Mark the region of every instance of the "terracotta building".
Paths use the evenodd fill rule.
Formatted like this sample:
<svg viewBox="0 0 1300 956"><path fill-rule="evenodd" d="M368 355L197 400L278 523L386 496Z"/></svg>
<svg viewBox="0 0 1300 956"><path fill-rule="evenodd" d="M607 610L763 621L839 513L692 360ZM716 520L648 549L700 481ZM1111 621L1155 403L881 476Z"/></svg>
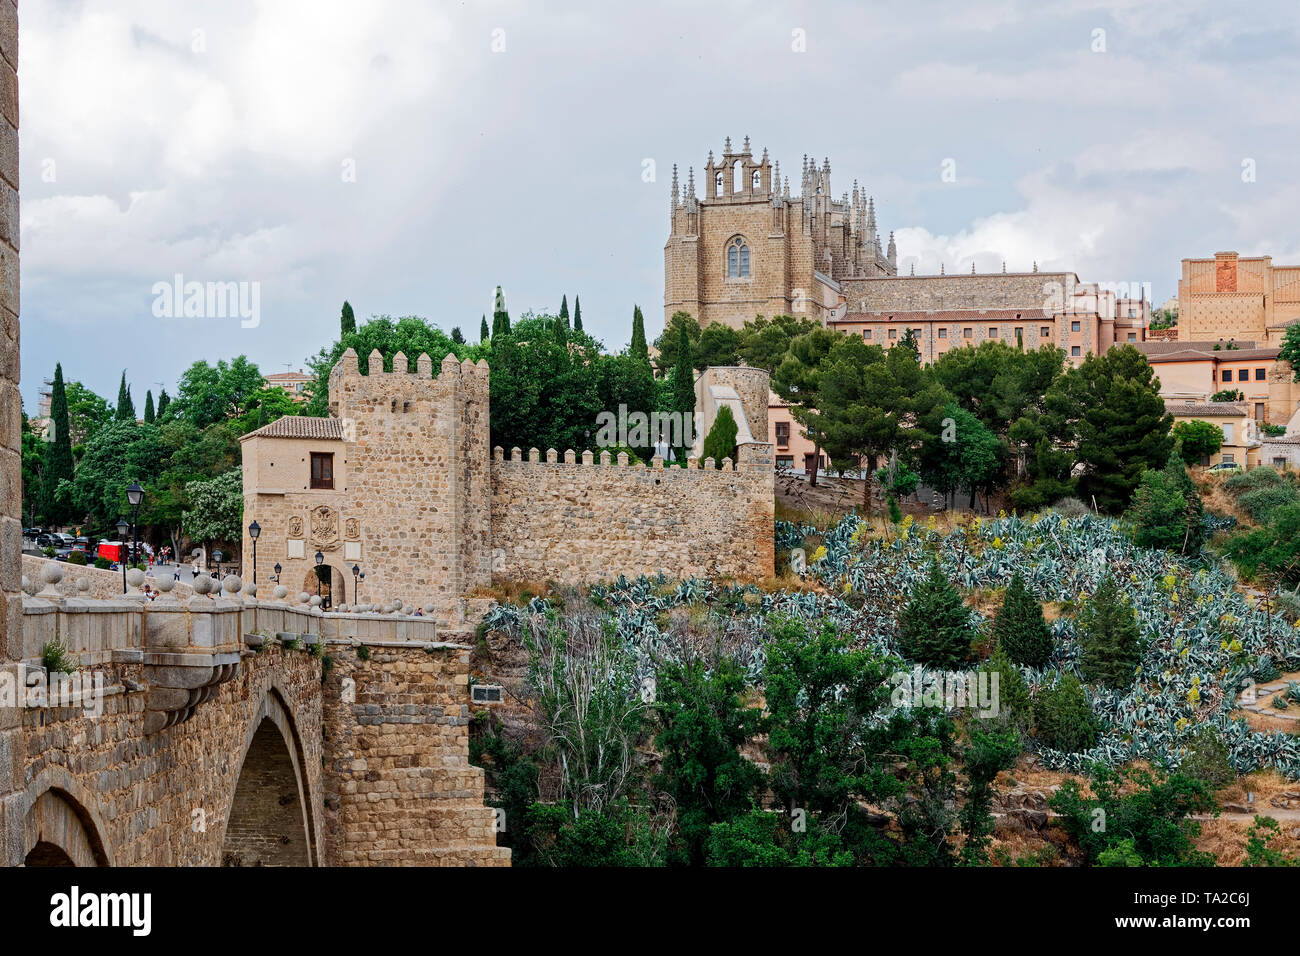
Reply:
<svg viewBox="0 0 1300 956"><path fill-rule="evenodd" d="M1191 400L1204 402L1220 391L1239 391L1254 420L1281 425L1289 421L1300 405L1300 384L1294 382L1290 364L1278 359L1278 347L1260 347L1251 339L1231 343L1203 341L1151 341L1138 346L1154 369L1160 383L1160 395L1169 403Z"/></svg>
<svg viewBox="0 0 1300 956"><path fill-rule="evenodd" d="M1266 346L1280 346L1287 327L1300 319L1300 266L1274 266L1270 256L1241 257L1235 252L1219 252L1212 258L1182 259L1182 275L1178 284L1178 339L1186 341L1249 339Z"/></svg>

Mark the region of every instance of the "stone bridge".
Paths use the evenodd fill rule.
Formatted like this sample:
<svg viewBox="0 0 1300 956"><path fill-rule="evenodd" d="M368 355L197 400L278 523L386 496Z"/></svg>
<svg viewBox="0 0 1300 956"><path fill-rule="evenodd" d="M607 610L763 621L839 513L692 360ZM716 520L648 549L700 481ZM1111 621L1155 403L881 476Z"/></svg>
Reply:
<svg viewBox="0 0 1300 956"><path fill-rule="evenodd" d="M0 773L13 775L15 790L0 802L0 857L6 865L509 865L509 850L495 846L494 812L483 805L483 772L468 764L468 646L441 638L432 619L393 613L325 613L313 606L241 595L237 578L227 579L226 595L162 596L150 602L138 591L110 601L67 596L59 586L60 567L44 568L44 590L23 597L21 658L0 670L0 746Z"/></svg>

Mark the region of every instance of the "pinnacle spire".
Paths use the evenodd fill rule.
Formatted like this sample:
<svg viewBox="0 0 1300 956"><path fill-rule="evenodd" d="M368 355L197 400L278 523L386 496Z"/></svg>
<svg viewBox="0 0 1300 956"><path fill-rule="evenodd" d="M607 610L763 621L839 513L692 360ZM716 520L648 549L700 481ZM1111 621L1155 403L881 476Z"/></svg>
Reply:
<svg viewBox="0 0 1300 956"><path fill-rule="evenodd" d="M725 137L724 150L724 154L730 154L732 150L731 141L729 136Z"/></svg>

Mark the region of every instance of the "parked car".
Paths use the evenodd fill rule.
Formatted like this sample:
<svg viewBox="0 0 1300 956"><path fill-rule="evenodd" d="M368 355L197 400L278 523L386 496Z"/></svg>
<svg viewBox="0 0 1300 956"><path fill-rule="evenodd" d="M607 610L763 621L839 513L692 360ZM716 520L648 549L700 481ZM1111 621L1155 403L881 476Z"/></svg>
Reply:
<svg viewBox="0 0 1300 956"><path fill-rule="evenodd" d="M1242 470L1241 465L1233 462L1221 462L1209 467L1207 471L1213 473L1222 473Z"/></svg>
<svg viewBox="0 0 1300 956"><path fill-rule="evenodd" d="M57 548L55 554L56 560L63 561L67 561L72 553L81 553L86 559L85 563L89 564L93 559L84 547L80 546L72 547Z"/></svg>
<svg viewBox="0 0 1300 956"><path fill-rule="evenodd" d="M23 530L24 537L35 539L45 532L41 527L31 527Z"/></svg>
<svg viewBox="0 0 1300 956"><path fill-rule="evenodd" d="M36 547L42 549L53 547L57 548L63 546L62 539L53 534L45 533L38 535L35 541Z"/></svg>

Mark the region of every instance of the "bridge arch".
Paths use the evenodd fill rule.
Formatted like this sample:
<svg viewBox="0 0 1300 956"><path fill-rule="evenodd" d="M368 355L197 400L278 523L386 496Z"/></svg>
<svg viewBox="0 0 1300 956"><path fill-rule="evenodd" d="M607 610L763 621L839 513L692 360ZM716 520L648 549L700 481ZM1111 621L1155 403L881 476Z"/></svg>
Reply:
<svg viewBox="0 0 1300 956"><path fill-rule="evenodd" d="M95 797L77 782L65 768L55 766L45 768L26 789L27 813L25 831L24 859L27 866L69 866L86 867L109 866L115 864L110 849L101 836L106 831L95 809Z"/></svg>
<svg viewBox="0 0 1300 956"><path fill-rule="evenodd" d="M264 696L246 731L240 769L222 834L220 861L222 866L318 866L317 820L312 801L302 744L292 715L279 688L271 687Z"/></svg>

